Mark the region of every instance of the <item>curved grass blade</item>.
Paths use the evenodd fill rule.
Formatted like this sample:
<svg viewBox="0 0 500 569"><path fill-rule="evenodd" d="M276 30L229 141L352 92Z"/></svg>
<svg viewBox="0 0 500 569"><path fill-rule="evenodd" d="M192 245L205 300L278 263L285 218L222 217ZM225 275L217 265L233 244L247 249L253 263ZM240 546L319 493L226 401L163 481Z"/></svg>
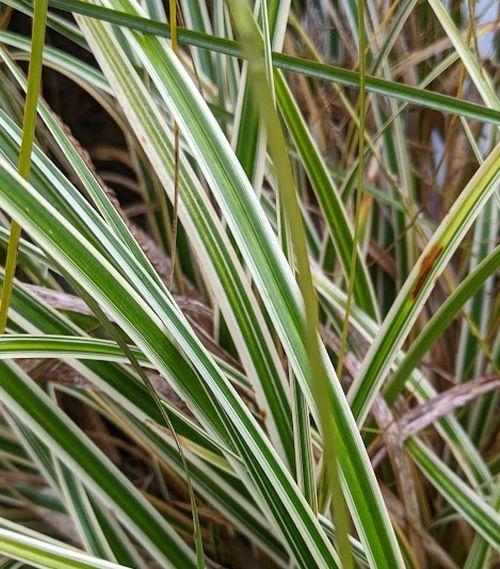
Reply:
<svg viewBox="0 0 500 569"><path fill-rule="evenodd" d="M500 176L500 144L498 144L469 182L433 235L394 303L381 328L380 333L364 359L362 370L350 388L349 398L354 416L360 424L364 422L374 398L381 387L387 373L418 315L433 288L434 284L482 208L496 189L496 182Z"/></svg>
<svg viewBox="0 0 500 569"><path fill-rule="evenodd" d="M87 486L115 509L148 545L151 552L158 560L167 565L195 567L192 553L155 510L149 505L132 485L104 455L93 445L36 384L14 364L2 361L1 366L0 387L3 402L18 419L27 424L58 457L62 461L78 474Z"/></svg>
<svg viewBox="0 0 500 569"><path fill-rule="evenodd" d="M288 459L293 458L293 443L291 439L291 419L283 370L260 310L236 256L208 199L199 199L204 193L187 164L180 164L180 190L183 203L180 212L181 218L197 247L205 247L212 264L205 262L202 267L207 270L209 279L218 294L218 300L221 305L250 377L254 378L257 394L261 396L262 408L266 411L265 397L269 401L268 424L271 429L274 423L283 443L284 454ZM118 237L126 244L137 261L159 287L162 295L164 287L121 219L86 165L76 152L61 127L42 102L40 113L66 157ZM66 211L66 215L123 273L123 267L117 264L113 256L97 242L82 220L88 224L90 212L86 203L65 179L35 149L34 164L36 175L39 167L47 180L57 178L57 183L45 183L45 196L62 211ZM141 118L150 129L146 131L148 137L157 143L151 150L151 155L157 157L161 165L159 175L163 178L170 175L172 166L172 148L167 145L171 138L163 128L163 123L153 106L150 114L143 109L150 96L144 91L137 93L137 109ZM116 55L111 50L110 57L119 78L131 93L131 82L135 75L133 69L127 69L121 58L116 61ZM15 127L0 113L0 120L4 117L5 133L15 140ZM55 191L64 188L64 194L71 197L71 209ZM109 50L112 42L106 40L105 44ZM276 439L276 447L281 448L280 440ZM102 233L102 226L94 233ZM36 177L38 188L43 188ZM11 71L16 72L15 66Z"/></svg>
<svg viewBox="0 0 500 569"><path fill-rule="evenodd" d="M71 470L62 463L56 459L56 470L61 488L62 492L66 499L65 502L73 520L77 527L86 551L98 558L116 562L116 560L95 515L89 498L82 483L72 474Z"/></svg>
<svg viewBox="0 0 500 569"><path fill-rule="evenodd" d="M197 248L201 245L208 254L212 264L204 263L203 268L207 270L210 282L217 292L217 297L229 325L245 366L254 382L263 409L267 415L267 421L277 447L289 461L292 457L291 422L286 383L280 362L260 310L237 258L207 197L200 199L204 192L188 164L179 164L180 215L181 220ZM173 150L168 143L162 121L156 109L149 115L144 109L145 102L150 100L143 88L134 94L137 99L136 111L149 129L146 135L155 142L154 155L160 162L159 175L163 178L170 177L173 165ZM133 250L137 258L151 271L142 252L137 250L137 244L130 245L131 237L99 188L95 184L92 194L102 210L106 206L105 216ZM116 78L126 85L128 95L132 98L131 78L135 76L133 70L126 69L120 56L112 52L112 43L108 42L109 62L116 74ZM53 131L59 140L63 140L63 134L52 121ZM81 160L75 164L81 177L86 173ZM71 158L70 148L66 155Z"/></svg>
<svg viewBox="0 0 500 569"><path fill-rule="evenodd" d="M383 393L390 405L402 389L407 379L429 349L455 317L467 300L479 290L487 279L500 267L500 249L498 245L459 285L440 307L419 334L412 342L404 357L398 364L394 373L388 381Z"/></svg>
<svg viewBox="0 0 500 569"><path fill-rule="evenodd" d="M66 52L49 45L45 45L43 53L43 64L69 76L79 78L79 84L83 86L87 82L108 95L112 95L113 91L100 71L93 66ZM31 41L24 36L8 30L0 30L0 43L22 51L29 54L31 50Z"/></svg>
<svg viewBox="0 0 500 569"><path fill-rule="evenodd" d="M491 473L477 449L473 444L459 421L452 415L448 415L437 421L434 425L445 441L473 486L478 492L483 488L487 489L491 481ZM343 316L346 304L346 295L329 281L318 271L314 271L315 286L326 302ZM380 327L354 305L351 315L351 325L360 337L365 338L367 345L372 345L380 333ZM428 401L437 395L436 391L432 385L417 368L407 378L406 389L420 401ZM404 357L403 352L398 352L395 358L394 365L398 364Z"/></svg>
<svg viewBox="0 0 500 569"><path fill-rule="evenodd" d="M269 311L273 316L292 363L301 379L303 388L309 390L305 379L308 375L305 347L301 339L303 332L301 309L298 301L297 290L275 238L267 223L250 186L225 139L197 93L164 44L155 38L138 35L132 40L136 51L165 100L171 107L198 161L204 168L204 172L234 234L238 238L241 250ZM388 518L359 434L353 425L344 397L330 363L326 361L329 366L332 410L342 425L341 431L346 440L341 450L345 478L349 480L349 488L352 511L358 511L354 518L358 528L366 538L366 546L370 541L373 554L381 558L390 557L389 566L397 564L397 547ZM309 403L314 410L314 400L308 392ZM127 4L128 9L135 13L135 8ZM270 275L263 278L265 271Z"/></svg>
<svg viewBox="0 0 500 569"><path fill-rule="evenodd" d="M14 417L8 417L8 421L16 435L28 452L54 490L56 496L61 494L61 500L66 503L70 511L74 510L75 516L73 520L82 531L83 542L88 544L90 554L98 554L101 550L106 554L98 556L130 567L144 569L144 563L137 553L135 549L118 525L110 520L111 515L93 500L91 506L88 494L76 476L53 456L48 446L41 442L29 428ZM62 468L64 468L64 477L68 482L67 489L72 488L76 491L69 496L77 497L74 506L69 500L65 500L63 492L59 484ZM13 304L15 303L18 290L15 282L13 293ZM111 543L115 558L110 554L109 547ZM100 512L100 520L95 517L95 511ZM59 510L64 512L63 506L56 503ZM54 395L53 387L50 392ZM105 522L105 528L101 527Z"/></svg>
<svg viewBox="0 0 500 569"><path fill-rule="evenodd" d="M232 469L216 472L213 467L187 451L186 455L196 491L232 521L237 527L281 564L287 563L288 555L278 538L254 503L238 481L236 487L230 483L234 474ZM173 444L150 427L158 413L153 405L145 405L149 401L139 384L135 390L131 390L131 378L129 373L105 363L85 360L82 364L74 367L79 371L107 395L106 400L113 404L114 412L124 417L128 424L132 424L140 435L139 443L149 445L157 455L167 462L183 476L182 464ZM80 334L79 341L82 333L74 325L70 325L63 317L42 304L41 300L35 297L17 283L14 289L11 317L22 323L27 323L32 334L41 331ZM196 441L198 445L217 453L218 447L201 438L192 437L192 432L183 428L183 424L176 421L176 431L182 434L184 440ZM355 554L365 559L361 546L355 541ZM44 335L45 340L64 341L62 337ZM134 352L143 365L148 365L146 361L142 362L140 352ZM23 345L25 356L29 354ZM22 338L27 341L27 335Z"/></svg>
<svg viewBox="0 0 500 569"><path fill-rule="evenodd" d="M29 564L35 567L54 569L127 569L123 566L103 560L73 549L67 548L69 546L27 535L24 527L19 526L14 530L0 527L0 553L7 556Z"/></svg>
<svg viewBox="0 0 500 569"><path fill-rule="evenodd" d="M5 209L22 220L28 230L51 255L100 302L106 306L106 310L148 355L157 368L172 382L180 396L187 400L196 416L222 444L226 443L242 457L245 469L229 455L228 459L240 475L251 492L255 492L266 514L280 530L300 565L325 567L337 565L331 545L265 436L240 399L196 338L179 312L168 304L163 308L163 321L156 315L108 262L80 235L76 238L74 229L44 200L27 184L23 192L1 191L23 183L5 162L1 161L0 202ZM175 334L176 344L184 350L170 357L165 348L169 344L174 348L165 332L165 325ZM23 214L23 206L19 207L25 199L38 205L30 209L30 219ZM203 383L191 366L192 361L203 378ZM189 364L184 355L189 354Z"/></svg>
<svg viewBox="0 0 500 569"><path fill-rule="evenodd" d="M79 29L74 23L67 20L67 18L49 12L47 15L47 26L56 31L76 44L86 50L87 50L86 43ZM28 0L5 0L4 4L13 8L30 17L33 17L33 3Z"/></svg>
<svg viewBox="0 0 500 569"><path fill-rule="evenodd" d="M366 91L394 98L448 113L455 114L500 125L500 112L495 110L434 92L366 75ZM111 9L76 0L50 0L49 4L55 8L99 19L136 30L169 38L169 26L137 15ZM309 77L329 81L350 87L359 87L359 75L355 72L330 65L317 63L295 57L273 52L273 66L284 70L303 74ZM178 42L212 50L237 57L242 57L241 48L236 42L223 38L218 38L178 27Z"/></svg>
<svg viewBox="0 0 500 569"><path fill-rule="evenodd" d="M422 444L418 439L414 438L406 442L406 448L418 466L430 481L458 512L459 511L472 526L492 547L496 548L500 547L500 515L488 504L465 484L457 475Z"/></svg>
<svg viewBox="0 0 500 569"><path fill-rule="evenodd" d="M127 357L116 343L112 341L88 337L45 335L39 336L32 334L20 335L11 334L0 336L0 359L25 358L64 358L87 359L128 363ZM147 367L153 367L140 351L130 346L130 349L141 364Z"/></svg>
<svg viewBox="0 0 500 569"><path fill-rule="evenodd" d="M428 0L428 2L460 57L477 89L486 105L493 109L499 110L500 106L498 99L492 84L484 69L481 68L453 21L451 15L440 0Z"/></svg>

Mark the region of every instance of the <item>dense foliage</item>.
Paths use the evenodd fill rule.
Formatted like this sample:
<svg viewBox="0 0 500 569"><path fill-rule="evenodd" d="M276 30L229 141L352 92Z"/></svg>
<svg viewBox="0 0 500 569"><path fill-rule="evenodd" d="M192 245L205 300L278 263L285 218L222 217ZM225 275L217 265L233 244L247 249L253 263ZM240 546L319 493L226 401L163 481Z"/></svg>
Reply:
<svg viewBox="0 0 500 569"><path fill-rule="evenodd" d="M3 259L0 333L0 567L101 568L271 567L484 568L496 565L500 546L498 412L500 344L498 322L500 107L495 88L498 72L495 44L499 26L494 2L298 0L63 0L1 0L0 5L0 240Z"/></svg>

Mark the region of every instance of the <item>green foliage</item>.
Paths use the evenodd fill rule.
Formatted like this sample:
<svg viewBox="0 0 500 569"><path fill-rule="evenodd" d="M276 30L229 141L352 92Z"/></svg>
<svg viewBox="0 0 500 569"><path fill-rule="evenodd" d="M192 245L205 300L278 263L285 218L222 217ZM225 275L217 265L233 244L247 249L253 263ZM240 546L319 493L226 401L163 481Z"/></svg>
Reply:
<svg viewBox="0 0 500 569"><path fill-rule="evenodd" d="M198 567L214 563L230 567L490 567L497 562L500 534L497 433L500 341L498 334L498 184L500 176L499 106L489 48L499 24L484 21L485 4L402 3L332 2L161 0L3 0L0 4L0 241L4 262L0 314L8 315L0 346L0 567L101 568Z"/></svg>

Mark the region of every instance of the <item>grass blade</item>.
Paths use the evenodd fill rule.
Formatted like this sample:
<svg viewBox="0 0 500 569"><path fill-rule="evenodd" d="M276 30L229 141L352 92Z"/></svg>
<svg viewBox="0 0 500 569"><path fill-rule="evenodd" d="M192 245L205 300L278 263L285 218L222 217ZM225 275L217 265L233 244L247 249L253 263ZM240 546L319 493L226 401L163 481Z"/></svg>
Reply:
<svg viewBox="0 0 500 569"><path fill-rule="evenodd" d="M66 545L51 542L35 537L27 536L25 529L19 526L16 530L0 528L0 553L29 564L35 567L55 569L119 569L125 567L114 563L108 562L67 547Z"/></svg>
<svg viewBox="0 0 500 569"><path fill-rule="evenodd" d="M36 124L36 113L41 81L42 61L42 56L45 39L46 20L48 7L47 0L36 0L34 5L32 46L28 76L28 83L23 120L23 135L19 157L18 170L23 178L28 179L30 170L32 145L34 140ZM0 333L4 333L6 325L8 309L12 292L13 281L17 262L18 247L21 235L21 228L14 220L11 226L5 269L5 277L3 283L0 301Z"/></svg>
<svg viewBox="0 0 500 569"><path fill-rule="evenodd" d="M380 334L364 360L362 370L351 387L349 395L353 412L360 424L364 421L375 396L381 386L398 350L402 345L421 308L432 290L435 280L440 274L474 220L496 188L496 182L500 176L500 143L491 153L477 172L454 204L426 247L415 267L411 273L384 322Z"/></svg>
<svg viewBox="0 0 500 569"><path fill-rule="evenodd" d="M448 96L366 75L367 91L445 112L494 123L500 125L500 112ZM133 29L164 37L169 37L168 25L152 21L146 18L75 0L50 0L50 5L56 8L96 18ZM359 75L355 72L329 65L312 62L299 58L273 52L273 66L296 73L301 73L309 77L333 82L350 87L359 88ZM237 43L223 38L215 38L201 33L178 28L178 42L184 42L197 47L202 47L233 56L242 57L241 50Z"/></svg>

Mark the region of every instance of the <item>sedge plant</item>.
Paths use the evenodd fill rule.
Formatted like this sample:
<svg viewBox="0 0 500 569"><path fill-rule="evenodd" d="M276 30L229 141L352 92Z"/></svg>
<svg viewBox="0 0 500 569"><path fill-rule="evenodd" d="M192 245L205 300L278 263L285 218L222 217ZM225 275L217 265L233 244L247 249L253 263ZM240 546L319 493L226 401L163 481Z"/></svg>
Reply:
<svg viewBox="0 0 500 569"><path fill-rule="evenodd" d="M273 567L485 568L497 565L500 545L498 431L499 356L498 247L500 155L495 39L499 29L488 1L447 4L441 0L386 2L247 0L1 0L0 5L0 239L2 254L0 321L0 567L99 568Z"/></svg>

